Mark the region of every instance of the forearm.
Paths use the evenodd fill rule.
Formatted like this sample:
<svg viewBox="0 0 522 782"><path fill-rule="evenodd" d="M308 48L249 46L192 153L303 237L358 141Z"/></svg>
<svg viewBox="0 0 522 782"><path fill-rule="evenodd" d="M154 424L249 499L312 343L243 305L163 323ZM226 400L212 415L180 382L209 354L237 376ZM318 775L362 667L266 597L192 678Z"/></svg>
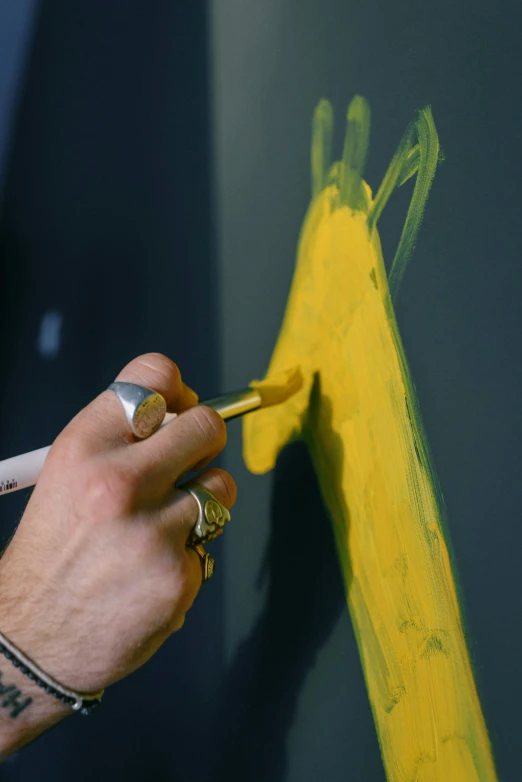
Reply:
<svg viewBox="0 0 522 782"><path fill-rule="evenodd" d="M40 688L23 674L4 657L0 655L0 761L4 760L11 754L69 715L73 713L69 707L64 705Z"/></svg>
<svg viewBox="0 0 522 782"><path fill-rule="evenodd" d="M68 625L68 613L60 612L60 590L55 588L50 567L45 580L32 580L32 588L29 593L26 587L27 564L24 571L16 554L16 543L14 540L3 556L0 566L0 762L75 711L70 706L55 697L57 688L69 685L75 690L82 690L82 675L84 661L71 637L64 632Z"/></svg>
<svg viewBox="0 0 522 782"><path fill-rule="evenodd" d="M0 762L73 712L71 708L46 691L40 676L40 685L34 679L38 668L48 676L60 678L70 664L69 641L56 639L58 623L53 611L57 604L57 595L42 590L42 583L33 581L31 592L27 590L27 565L23 557L21 563L16 555L16 546L14 541L2 556L0 567ZM20 659L18 654L12 654L16 650L29 660ZM33 671L28 668L29 664L38 666Z"/></svg>

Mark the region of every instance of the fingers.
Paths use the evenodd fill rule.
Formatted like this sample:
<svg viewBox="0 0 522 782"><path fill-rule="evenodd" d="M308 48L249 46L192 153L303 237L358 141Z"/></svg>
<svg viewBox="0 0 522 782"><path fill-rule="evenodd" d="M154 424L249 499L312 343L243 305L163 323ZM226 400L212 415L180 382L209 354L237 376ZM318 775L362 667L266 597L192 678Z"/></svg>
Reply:
<svg viewBox="0 0 522 782"><path fill-rule="evenodd" d="M196 500L191 494L180 487L172 490L167 500L157 512L157 523L161 525L172 535L185 544L197 520L198 512L198 506ZM229 473L221 469L213 468L198 476L197 483L206 489L223 505L229 510L236 501L237 491L235 481Z"/></svg>
<svg viewBox="0 0 522 782"><path fill-rule="evenodd" d="M196 501L192 495L180 488L174 488L168 500L161 509L155 513L154 523L157 529L162 531L165 538L184 559L186 564L186 576L185 599L182 613L177 614L175 623L171 629L173 631L181 628L185 619L185 615L190 608L201 586L203 577L203 565L200 555L193 549L187 546L187 541L196 521L199 509ZM207 489L221 504L230 509L235 502L237 493L236 485L230 474L223 470L214 468L198 476L197 483Z"/></svg>
<svg viewBox="0 0 522 782"><path fill-rule="evenodd" d="M121 402L113 391L106 390L78 414L67 429L80 437L85 448L98 451L124 444L134 444L134 438L129 428ZM122 382L131 382L158 392L165 398L168 411L179 413L197 404L198 397L182 380L178 366L164 355L157 353L149 353L134 359L121 371L116 380Z"/></svg>
<svg viewBox="0 0 522 782"><path fill-rule="evenodd" d="M182 475L215 458L224 448L227 437L226 426L222 418L213 410L199 404L183 412L147 439L133 444L125 454L125 459L134 472L142 476L144 484L148 484L149 490L162 500L171 490L172 486Z"/></svg>
<svg viewBox="0 0 522 782"><path fill-rule="evenodd" d="M183 383L179 369L176 364L163 354L157 353L149 353L141 356L130 362L117 376L116 381L125 382L130 382L150 388L158 392L166 399L168 412L180 412L197 403L198 399L197 394Z"/></svg>
<svg viewBox="0 0 522 782"><path fill-rule="evenodd" d="M199 554L195 550L190 548L186 548L186 555L190 563L190 570L194 584L196 584L197 587L196 596L202 583L203 577L203 573L201 559ZM190 606L191 608L192 602Z"/></svg>

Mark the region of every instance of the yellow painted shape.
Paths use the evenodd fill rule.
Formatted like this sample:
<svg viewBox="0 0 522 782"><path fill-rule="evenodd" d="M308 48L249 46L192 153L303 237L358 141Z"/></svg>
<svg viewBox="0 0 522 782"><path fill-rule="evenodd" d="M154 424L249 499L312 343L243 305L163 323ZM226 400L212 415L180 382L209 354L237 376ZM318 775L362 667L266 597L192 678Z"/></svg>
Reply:
<svg viewBox="0 0 522 782"><path fill-rule="evenodd" d="M281 405L253 413L244 419L244 457L249 470L260 474L273 468L280 448L297 436L307 443L333 525L344 576L348 604L355 630L387 778L397 782L464 782L497 780L492 755L469 659L433 475L414 392L395 319L377 229L375 204L380 199L379 214L392 188L388 181L373 200L369 187L352 173L361 172L365 154L357 161L359 138L349 147L350 122L359 121L358 131L370 122L361 98L350 106L344 161L335 165L326 176L324 131L315 139L311 161L318 161L319 183L302 228L295 273L281 332L268 369L267 378L299 363L303 377L302 389ZM415 172L420 180L425 170L418 166L419 146L409 142L394 162L397 186ZM420 149L424 155L422 128L436 135L428 109L418 130ZM329 114L324 101L319 110ZM431 181L425 180L425 198Z"/></svg>

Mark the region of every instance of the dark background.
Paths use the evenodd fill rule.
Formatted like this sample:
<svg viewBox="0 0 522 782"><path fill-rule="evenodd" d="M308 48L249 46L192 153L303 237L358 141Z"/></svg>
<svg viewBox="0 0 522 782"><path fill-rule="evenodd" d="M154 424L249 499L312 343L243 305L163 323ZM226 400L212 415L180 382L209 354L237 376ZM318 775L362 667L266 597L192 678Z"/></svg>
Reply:
<svg viewBox="0 0 522 782"><path fill-rule="evenodd" d="M264 372L280 324L293 267L297 235L309 198L309 141L312 110L322 96L332 100L337 118L335 153L340 157L347 103L356 91L369 100L374 119L366 179L376 190L412 112L430 102L446 158L436 176L415 256L404 280L396 311L445 497L476 673L501 780L519 780L521 595L518 579L520 542L520 338L522 118L519 4L511 1L498 6L469 0L426 3L335 0L216 0L212 2L64 0L0 2L0 159L3 163L0 226L0 340L0 459L42 446L136 354L153 349L171 354L202 398L241 385ZM250 477L241 463L240 423L234 422L223 462L240 486L233 526L213 548L218 572L193 609L184 628L143 669L108 691L101 709L89 719L74 716L8 761L0 773L7 780L230 780L288 782L383 780L384 776L330 532L304 448L297 444L283 452L273 476ZM391 259L409 199L408 185L386 208L380 226L385 258ZM26 493L1 499L0 532L6 542L28 498ZM39 335L50 311L62 316L58 353L44 356ZM296 542L290 526L299 521L306 533Z"/></svg>

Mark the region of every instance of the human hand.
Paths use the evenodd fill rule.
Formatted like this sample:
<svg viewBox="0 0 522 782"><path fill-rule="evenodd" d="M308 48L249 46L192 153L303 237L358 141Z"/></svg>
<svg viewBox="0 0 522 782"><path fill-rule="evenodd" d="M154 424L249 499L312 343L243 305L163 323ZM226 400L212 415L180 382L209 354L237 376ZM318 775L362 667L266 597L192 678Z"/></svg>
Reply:
<svg viewBox="0 0 522 782"><path fill-rule="evenodd" d="M0 563L0 630L54 679L70 689L86 693L98 691L140 667L182 623L201 586L201 558L185 545L197 514L196 500L173 485L187 470L200 469L224 449L227 428L219 415L209 408L197 405L197 396L182 382L178 368L163 355L150 353L134 360L117 376L120 381L133 382L158 391L165 397L169 411L180 415L147 439L137 443L129 432L120 401L112 391L105 391L81 411L56 439L18 529ZM211 469L197 478L228 509L235 501L236 489L233 479L223 470Z"/></svg>

